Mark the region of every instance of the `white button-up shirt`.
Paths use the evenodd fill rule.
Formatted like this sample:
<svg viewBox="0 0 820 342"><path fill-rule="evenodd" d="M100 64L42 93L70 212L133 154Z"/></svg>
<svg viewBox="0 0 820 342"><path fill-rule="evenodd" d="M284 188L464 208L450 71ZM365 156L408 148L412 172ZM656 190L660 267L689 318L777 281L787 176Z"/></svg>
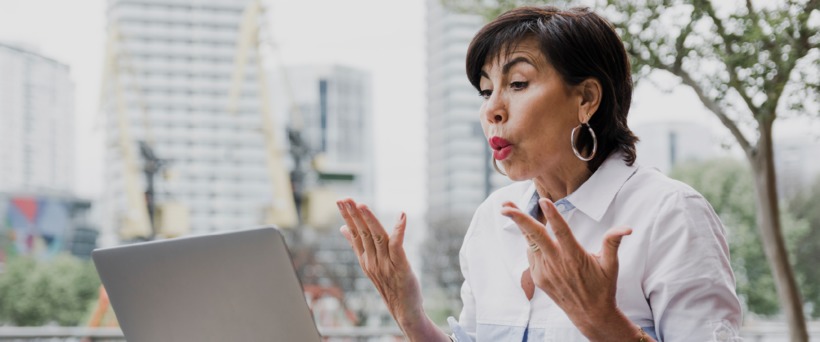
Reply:
<svg viewBox="0 0 820 342"><path fill-rule="evenodd" d="M735 283L723 226L712 208L700 194L687 185L669 178L654 169L626 165L620 152L614 152L580 188L555 204L581 244L588 252L599 252L605 231L616 226L629 226L634 233L624 237L619 249L619 271L616 296L619 309L632 321L660 341L735 341L741 321L741 307L735 292ZM464 279L461 294L464 306L458 323L449 319L457 341L522 341L526 329L528 341L587 341L562 310L538 287L529 301L521 287L521 275L528 267L527 242L514 222L501 214L502 202L512 201L532 214L536 213L538 196L532 181L514 183L495 192L477 209L465 237L459 256Z"/></svg>

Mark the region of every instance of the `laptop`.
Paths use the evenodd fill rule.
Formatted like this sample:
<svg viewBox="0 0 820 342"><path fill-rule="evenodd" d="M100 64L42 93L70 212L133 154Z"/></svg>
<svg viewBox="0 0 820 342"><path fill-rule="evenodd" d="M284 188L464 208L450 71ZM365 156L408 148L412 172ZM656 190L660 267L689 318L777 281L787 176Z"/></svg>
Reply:
<svg viewBox="0 0 820 342"><path fill-rule="evenodd" d="M306 301L302 287L297 277L282 234L274 226L254 229L141 243L95 250L92 257L125 337L129 342L184 341L322 341Z"/></svg>

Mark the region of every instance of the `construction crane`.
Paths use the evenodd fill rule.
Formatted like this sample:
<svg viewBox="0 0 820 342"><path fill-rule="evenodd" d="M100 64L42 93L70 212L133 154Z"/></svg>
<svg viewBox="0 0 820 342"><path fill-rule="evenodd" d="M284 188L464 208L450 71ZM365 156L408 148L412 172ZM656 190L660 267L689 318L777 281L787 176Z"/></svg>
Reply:
<svg viewBox="0 0 820 342"><path fill-rule="evenodd" d="M169 161L158 158L154 150L150 127L140 87L135 84L136 76L127 57L120 47L121 35L116 25L110 25L106 47L106 52L102 82L100 105L104 108L113 94L115 119L118 133L117 147L122 163L122 183L126 200L125 212L121 216L119 224L119 237L125 241L137 241L152 240L159 236L164 237L173 237L185 234L189 229L187 207L177 202L169 201L159 204L155 201L155 178L167 165ZM120 70L122 68L126 69L132 80L131 87L142 113L143 125L143 137L139 140L132 138L127 112L124 86ZM142 190L142 184L139 179L140 173L144 174L146 187ZM138 147L139 157L136 151Z"/></svg>
<svg viewBox="0 0 820 342"><path fill-rule="evenodd" d="M273 197L273 204L266 210L265 223L274 224L283 228L296 228L300 223L296 200L301 198L301 189L294 189L293 179L298 180L300 176L292 177L285 168L283 149L279 144L276 138L277 130L273 119L269 89L259 47L260 42L259 35L260 24L259 19L264 13L263 7L259 1L252 1L244 11L240 31L230 92L228 111L236 114L244 80L249 57L254 59L259 89L258 93L261 101L260 113L262 117L262 131L265 141L268 172L272 187ZM300 163L294 163L297 171Z"/></svg>
<svg viewBox="0 0 820 342"><path fill-rule="evenodd" d="M107 97L106 89L113 88L113 93L118 133L117 145L122 161L122 183L126 197L126 209L121 219L119 230L120 236L129 239L135 239L153 236L153 228L145 195L140 189L138 160L135 153L127 116L123 85L120 78L119 65L122 60L120 51L116 49L117 42L120 38L119 30L113 24L110 29L107 42L101 91L101 107L105 105Z"/></svg>

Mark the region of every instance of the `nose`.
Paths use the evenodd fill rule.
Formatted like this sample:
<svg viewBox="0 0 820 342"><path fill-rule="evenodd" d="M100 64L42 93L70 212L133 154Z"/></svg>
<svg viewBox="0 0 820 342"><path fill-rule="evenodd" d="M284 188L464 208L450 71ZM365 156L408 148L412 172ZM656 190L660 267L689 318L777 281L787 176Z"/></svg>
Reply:
<svg viewBox="0 0 820 342"><path fill-rule="evenodd" d="M493 93L487 101L484 114L486 121L490 124L498 124L502 123L507 120L508 115L506 106L501 96Z"/></svg>

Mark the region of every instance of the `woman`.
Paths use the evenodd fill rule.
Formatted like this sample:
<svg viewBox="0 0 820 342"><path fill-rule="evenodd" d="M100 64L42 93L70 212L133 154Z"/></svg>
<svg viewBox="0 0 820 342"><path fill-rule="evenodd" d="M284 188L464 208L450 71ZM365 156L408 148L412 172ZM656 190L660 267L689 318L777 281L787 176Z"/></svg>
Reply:
<svg viewBox="0 0 820 342"><path fill-rule="evenodd" d="M349 199L338 202L346 225L340 229L359 257L362 268L378 289L396 321L410 340L419 341L728 341L736 339L741 319L723 226L709 204L698 192L655 171L635 164L635 137L626 125L632 90L629 62L622 43L608 21L587 10L525 7L509 11L484 27L471 42L467 56L467 76L484 100L479 117L498 171L518 182L492 193L476 211L459 255L464 279L461 294L464 306L458 323L450 319L453 336L447 336L425 315L418 283L401 248L407 220L404 214L389 236L368 208Z"/></svg>

